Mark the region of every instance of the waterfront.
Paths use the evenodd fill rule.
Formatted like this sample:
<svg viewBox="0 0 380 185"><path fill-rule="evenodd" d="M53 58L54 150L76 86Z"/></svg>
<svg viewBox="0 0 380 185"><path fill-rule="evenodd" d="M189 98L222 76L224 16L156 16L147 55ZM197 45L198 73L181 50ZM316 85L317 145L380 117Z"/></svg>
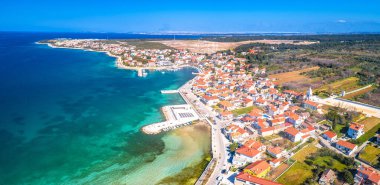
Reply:
<svg viewBox="0 0 380 185"><path fill-rule="evenodd" d="M208 131L202 132L189 128L185 131L175 131L158 135L146 135L140 132L141 126L163 120L160 110L162 106L173 104L182 104L183 100L178 94L164 95L159 92L163 89L176 89L193 77L194 69L188 68L163 73L151 70L146 78L138 78L136 71L115 68L115 59L103 53L66 49L55 49L33 43L44 38L24 34L14 36L0 36L1 79L0 106L1 153L0 184L21 184L27 182L31 184L107 184L111 183L126 184L148 184L155 183L166 177L174 175L189 165L200 162L209 145ZM143 175L149 173L149 178Z"/></svg>

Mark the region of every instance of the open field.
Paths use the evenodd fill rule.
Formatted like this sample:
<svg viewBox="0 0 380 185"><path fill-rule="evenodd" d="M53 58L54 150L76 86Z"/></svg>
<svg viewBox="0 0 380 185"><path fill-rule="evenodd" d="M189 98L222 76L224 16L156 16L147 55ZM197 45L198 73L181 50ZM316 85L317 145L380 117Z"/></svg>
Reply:
<svg viewBox="0 0 380 185"><path fill-rule="evenodd" d="M237 109L230 111L235 115L233 116L243 115L241 114L246 114L252 111L253 108L258 108L255 106L248 106L250 107L246 107Z"/></svg>
<svg viewBox="0 0 380 185"><path fill-rule="evenodd" d="M353 93L348 94L342 97L342 98L351 100L355 100L353 98L357 96L359 96L369 92L373 90L374 89L376 89L372 86L367 88L366 88L359 91L357 91Z"/></svg>
<svg viewBox="0 0 380 185"><path fill-rule="evenodd" d="M368 131L374 127L378 124L380 124L380 118L374 117L369 117L364 119L360 121L359 122L359 123L364 125L364 131L366 132Z"/></svg>
<svg viewBox="0 0 380 185"><path fill-rule="evenodd" d="M306 146L299 151L294 155L293 154L292 159L302 162L305 160L307 156L313 153L315 153L319 150L318 149L314 144L308 144L310 145Z"/></svg>
<svg viewBox="0 0 380 185"><path fill-rule="evenodd" d="M372 165L374 165L378 163L378 159L380 154L380 149L377 147L371 145L367 145L365 149L363 149L359 155L359 158L371 164Z"/></svg>
<svg viewBox="0 0 380 185"><path fill-rule="evenodd" d="M287 171L281 176L276 181L285 185L296 185L301 184L308 178L312 176L313 176L312 167L304 163L298 162L296 161L294 165Z"/></svg>
<svg viewBox="0 0 380 185"><path fill-rule="evenodd" d="M357 89L361 87L358 83L359 79L356 77L350 77L328 84L324 85L321 87L315 90L317 92L325 92L337 94L340 94L342 90L345 90L346 92L351 91Z"/></svg>
<svg viewBox="0 0 380 185"><path fill-rule="evenodd" d="M301 75L301 73L302 73L319 69L319 67L315 66L316 67L312 67L299 70L289 72L281 73L270 75L269 74L269 78L276 80L276 82L280 83L281 84L286 82L299 81L307 80L311 80L311 79L304 75Z"/></svg>
<svg viewBox="0 0 380 185"><path fill-rule="evenodd" d="M167 46L172 47L178 49L187 49L193 52L204 53L208 53L210 54L218 51L225 50L233 49L239 46L244 44L255 43L276 44L286 44L303 45L307 45L316 43L317 42L308 41L304 41L284 40L253 40L237 42L216 42L201 40L164 40L160 41L152 41L150 42L155 42L167 45Z"/></svg>
<svg viewBox="0 0 380 185"><path fill-rule="evenodd" d="M324 166L330 168L334 169L335 170L342 171L348 167L344 164L343 164L337 160L330 156L318 156L313 162L314 165Z"/></svg>
<svg viewBox="0 0 380 185"><path fill-rule="evenodd" d="M309 68L308 68L300 70L289 72L281 73L270 75L269 76L270 79L273 79L280 84L282 84L288 82L300 81L307 82L313 80L304 75L301 75L301 73L310 71L319 69L319 67L311 67Z"/></svg>
<svg viewBox="0 0 380 185"><path fill-rule="evenodd" d="M356 140L358 144L361 144L372 138L374 135L375 137L375 135L380 128L380 124L376 124L374 127L367 131L361 136Z"/></svg>

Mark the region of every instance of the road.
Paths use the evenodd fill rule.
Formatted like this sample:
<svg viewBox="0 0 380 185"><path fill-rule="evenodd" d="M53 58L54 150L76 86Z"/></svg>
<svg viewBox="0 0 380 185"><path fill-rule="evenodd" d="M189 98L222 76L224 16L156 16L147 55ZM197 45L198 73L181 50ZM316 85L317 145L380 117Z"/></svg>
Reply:
<svg viewBox="0 0 380 185"><path fill-rule="evenodd" d="M217 116L215 112L213 112L211 108L207 106L200 102L196 96L191 92L191 81L184 85L180 88L180 92L183 97L188 104L191 104L198 114L199 114L200 118L206 120L210 124L211 128L211 133L212 141L211 141L213 157L216 162L215 168L214 169L206 184L212 185L219 184L219 180L216 179L222 175L222 170L226 168L227 164L227 160L228 154L227 150L226 150L229 143L222 133L222 129L225 125L225 122L221 121ZM209 119L210 118L215 121L215 124Z"/></svg>
<svg viewBox="0 0 380 185"><path fill-rule="evenodd" d="M380 118L380 109L373 106L351 102L334 98L329 98L323 99L319 98L315 98L315 101L322 104L339 107L354 111L361 112L370 116L372 116Z"/></svg>

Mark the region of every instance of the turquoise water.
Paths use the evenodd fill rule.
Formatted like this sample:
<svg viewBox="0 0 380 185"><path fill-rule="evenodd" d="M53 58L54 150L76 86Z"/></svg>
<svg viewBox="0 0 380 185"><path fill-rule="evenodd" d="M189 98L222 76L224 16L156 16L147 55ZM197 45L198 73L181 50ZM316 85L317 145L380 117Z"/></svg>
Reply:
<svg viewBox="0 0 380 185"><path fill-rule="evenodd" d="M54 49L47 46L34 44L34 42L43 38L24 35L0 35L0 89L0 184L153 184L167 176L175 174L188 165L201 159L205 147L195 138L174 133L155 135L145 135L140 132L141 126L154 122L164 119L159 110L162 106L170 104L180 104L184 102L179 95L160 95L160 89L177 88L192 78L193 69L188 68L173 72L167 71L163 73L151 70L146 78L139 78L136 71L117 69L115 65L115 59L103 53L66 49Z"/></svg>

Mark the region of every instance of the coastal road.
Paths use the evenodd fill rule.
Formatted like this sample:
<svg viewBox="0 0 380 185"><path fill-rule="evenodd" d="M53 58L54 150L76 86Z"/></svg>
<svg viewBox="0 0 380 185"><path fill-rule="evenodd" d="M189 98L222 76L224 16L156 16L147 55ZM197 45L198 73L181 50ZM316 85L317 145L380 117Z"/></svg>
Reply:
<svg viewBox="0 0 380 185"><path fill-rule="evenodd" d="M222 133L222 131L224 124L220 119L216 117L216 113L214 112L208 107L199 101L197 97L191 92L191 82L188 82L179 89L181 93L186 100L185 101L193 106L195 110L196 110L200 117L206 119L211 126L211 136L212 138L211 145L213 157L216 161L216 164L214 169L206 184L211 185L219 184L219 180L216 179L222 175L222 170L226 168L227 164L228 153L227 150L228 142ZM215 124L210 121L209 118L212 118L215 122Z"/></svg>

